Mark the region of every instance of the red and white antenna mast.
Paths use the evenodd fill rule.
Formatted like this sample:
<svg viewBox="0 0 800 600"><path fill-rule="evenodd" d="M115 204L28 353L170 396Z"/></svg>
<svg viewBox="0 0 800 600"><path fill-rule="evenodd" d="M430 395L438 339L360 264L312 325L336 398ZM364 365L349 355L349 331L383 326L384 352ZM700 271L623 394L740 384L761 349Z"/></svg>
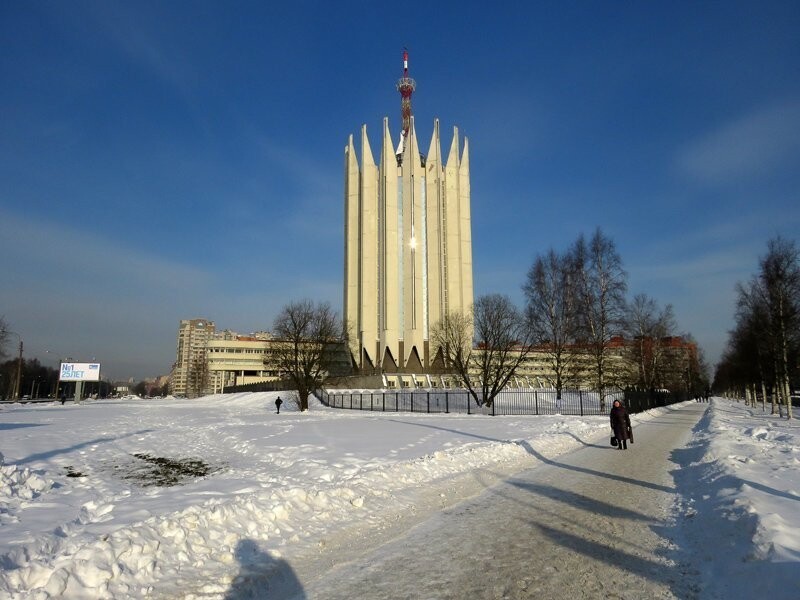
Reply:
<svg viewBox="0 0 800 600"><path fill-rule="evenodd" d="M401 96L402 133L403 138L407 137L410 126L411 110L411 97L416 87L416 82L408 76L408 51L404 47L403 54L403 77L399 79L396 86Z"/></svg>

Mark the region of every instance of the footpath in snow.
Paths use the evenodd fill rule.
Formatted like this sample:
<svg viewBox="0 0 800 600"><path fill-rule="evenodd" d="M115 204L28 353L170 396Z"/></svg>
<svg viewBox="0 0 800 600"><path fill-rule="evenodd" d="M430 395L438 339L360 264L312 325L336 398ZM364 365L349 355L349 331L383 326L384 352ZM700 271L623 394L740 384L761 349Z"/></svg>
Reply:
<svg viewBox="0 0 800 600"><path fill-rule="evenodd" d="M316 403L306 415L293 411L289 402L275 415L275 393L214 396L196 400L147 400L105 401L74 405L13 405L0 408L0 598L237 598L255 591L299 590L310 569L330 569L345 553L390 540L444 508L451 507L516 472L589 443L607 444L608 426L606 417L505 417L353 412L327 409ZM704 535L716 543L716 521L748 523L749 527L731 527L729 542L741 554L708 550L711 559L697 563L698 576L712 582L745 566L784 582L783 591L796 584L780 566L798 561L797 429L791 424L727 401L715 400L678 462L677 520L686 532L685 546L702 556ZM633 418L639 424L671 409L659 409Z"/></svg>
<svg viewBox="0 0 800 600"><path fill-rule="evenodd" d="M360 596L360 590L369 590L370 599L421 598L444 600L467 598L559 600L565 598L639 598L684 599L696 597L695 577L673 555L679 554L670 540L673 528L670 517L676 492L670 472L669 455L687 443L706 406L690 404L637 424L634 443L625 451L610 447L604 438L601 443L586 442L577 450L550 460L530 448L541 464L509 477L475 497L437 513L405 535L304 585L304 597L342 600Z"/></svg>

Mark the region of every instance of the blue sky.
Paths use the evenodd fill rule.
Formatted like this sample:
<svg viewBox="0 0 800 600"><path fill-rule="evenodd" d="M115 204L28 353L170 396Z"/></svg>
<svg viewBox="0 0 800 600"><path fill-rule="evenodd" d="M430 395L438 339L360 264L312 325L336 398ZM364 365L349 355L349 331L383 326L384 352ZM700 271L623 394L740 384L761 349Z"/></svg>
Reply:
<svg viewBox="0 0 800 600"><path fill-rule="evenodd" d="M37 2L0 4L0 314L24 337L27 353L53 365L59 356L103 361L105 375L117 379L167 374L174 359L179 319L203 317L242 333L270 327L277 310L289 301L310 297L341 307L343 236L343 147L365 122L375 149L383 115L397 137L401 102L393 84L402 73L401 48L409 47L411 75L418 81L412 103L419 137L429 140L434 118L440 118L447 148L453 125L470 139L475 294L501 292L522 303L521 285L534 257L552 247L560 250L598 226L615 241L628 272L631 295L642 292L674 306L680 330L694 334L712 362L718 358L732 323L735 282L751 277L770 237L800 238L800 2L636 2L458 3L265 2Z"/></svg>

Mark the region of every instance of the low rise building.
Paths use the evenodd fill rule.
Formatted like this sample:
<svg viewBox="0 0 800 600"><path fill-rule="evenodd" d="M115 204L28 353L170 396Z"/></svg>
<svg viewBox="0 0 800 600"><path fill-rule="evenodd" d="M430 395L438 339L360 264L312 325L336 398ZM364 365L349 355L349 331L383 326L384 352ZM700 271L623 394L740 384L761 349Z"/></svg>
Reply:
<svg viewBox="0 0 800 600"><path fill-rule="evenodd" d="M223 393L227 387L277 380L280 373L275 365L270 366L271 340L269 334L262 332L249 335L242 335L226 330L207 342L208 385L207 383L207 393Z"/></svg>

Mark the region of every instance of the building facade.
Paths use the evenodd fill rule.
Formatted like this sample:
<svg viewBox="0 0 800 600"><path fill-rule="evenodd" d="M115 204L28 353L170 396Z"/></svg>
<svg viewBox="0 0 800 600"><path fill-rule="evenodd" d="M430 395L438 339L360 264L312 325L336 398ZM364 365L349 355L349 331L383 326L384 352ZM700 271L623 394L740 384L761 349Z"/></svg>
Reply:
<svg viewBox="0 0 800 600"><path fill-rule="evenodd" d="M223 393L225 389L234 386L276 380L280 374L276 365L270 359L271 337L265 333L242 335L227 331L218 335L207 343L208 378L207 393Z"/></svg>
<svg viewBox="0 0 800 600"><path fill-rule="evenodd" d="M351 134L345 149L345 225L344 312L353 362L363 372L404 373L430 373L437 363L437 348L431 348L431 330L446 314L471 312L473 302L472 247L470 205L470 169L468 140L461 140L455 127L446 160L441 151L439 120L435 120L427 154L421 154L410 106L404 106L404 123L398 145L394 145L387 117L383 121L379 160L375 161L365 125L361 128L359 161ZM398 82L398 89L410 80L406 77Z"/></svg>
<svg viewBox="0 0 800 600"><path fill-rule="evenodd" d="M662 390L666 388L671 391L691 389L699 375L696 343L678 336L648 341L661 346L662 350L654 380L654 387ZM608 389L641 386L640 355L636 349L641 341L615 337L610 340L606 352L604 368ZM361 388L380 387L385 389L438 388L462 388L463 384L458 376L452 373L425 374L421 373L382 373L380 377L373 378L374 386L365 381L363 385L352 385L351 381L338 382L330 387L338 388L357 387ZM509 388L554 388L557 380L552 355L544 345L530 348L509 383ZM594 356L586 346L572 345L564 352L570 355L562 359L569 362L569 366L562 374L562 382L565 388L594 389L596 380L596 366Z"/></svg>

